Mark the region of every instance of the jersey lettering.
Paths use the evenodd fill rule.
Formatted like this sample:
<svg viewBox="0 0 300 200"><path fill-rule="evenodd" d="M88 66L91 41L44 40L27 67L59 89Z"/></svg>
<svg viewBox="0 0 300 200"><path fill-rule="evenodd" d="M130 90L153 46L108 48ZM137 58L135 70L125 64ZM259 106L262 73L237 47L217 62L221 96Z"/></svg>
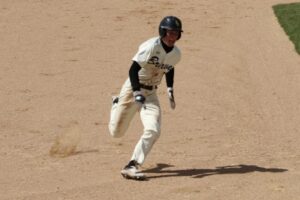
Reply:
<svg viewBox="0 0 300 200"><path fill-rule="evenodd" d="M159 63L159 58L156 56L152 56L154 57L151 57L147 63L149 64L153 64L156 68L163 69L164 71L164 69L168 71L170 71L173 67L172 65Z"/></svg>

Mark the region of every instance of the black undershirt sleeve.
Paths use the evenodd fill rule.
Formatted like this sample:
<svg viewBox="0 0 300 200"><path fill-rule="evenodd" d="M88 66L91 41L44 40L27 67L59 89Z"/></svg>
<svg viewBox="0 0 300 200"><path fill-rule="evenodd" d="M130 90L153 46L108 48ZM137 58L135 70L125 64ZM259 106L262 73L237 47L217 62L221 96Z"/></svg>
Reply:
<svg viewBox="0 0 300 200"><path fill-rule="evenodd" d="M129 72L129 76L131 84L133 91L138 91L140 90L140 86L138 73L141 68L139 64L135 61L134 60L130 68Z"/></svg>
<svg viewBox="0 0 300 200"><path fill-rule="evenodd" d="M167 74L166 72L166 81L167 87L173 87L174 80L174 76L175 70L173 67Z"/></svg>

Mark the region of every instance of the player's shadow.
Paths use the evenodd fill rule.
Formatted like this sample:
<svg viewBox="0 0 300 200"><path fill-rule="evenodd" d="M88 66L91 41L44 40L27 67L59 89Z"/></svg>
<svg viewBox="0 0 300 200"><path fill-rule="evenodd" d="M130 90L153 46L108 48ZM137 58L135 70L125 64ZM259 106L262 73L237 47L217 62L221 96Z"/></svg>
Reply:
<svg viewBox="0 0 300 200"><path fill-rule="evenodd" d="M169 177L173 177L188 176L194 178L202 178L208 176L216 175L231 174L242 174L256 172L262 172L277 173L289 171L287 169L277 168L267 168L261 167L254 165L246 165L244 164L228 166L217 167L214 169L177 169L171 170L173 169L166 169L168 168L175 167L172 165L159 163L156 167L142 171L143 173L147 173L147 177L149 179L158 178ZM149 174L150 174L153 173L156 175L148 175Z"/></svg>

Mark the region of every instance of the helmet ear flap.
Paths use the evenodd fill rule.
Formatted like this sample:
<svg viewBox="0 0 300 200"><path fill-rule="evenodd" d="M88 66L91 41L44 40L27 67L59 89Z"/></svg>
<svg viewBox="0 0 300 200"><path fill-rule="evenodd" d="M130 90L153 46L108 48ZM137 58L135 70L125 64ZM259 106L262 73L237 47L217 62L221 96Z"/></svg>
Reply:
<svg viewBox="0 0 300 200"><path fill-rule="evenodd" d="M159 34L161 38L165 37L166 35L166 29L165 29L161 27L159 27Z"/></svg>

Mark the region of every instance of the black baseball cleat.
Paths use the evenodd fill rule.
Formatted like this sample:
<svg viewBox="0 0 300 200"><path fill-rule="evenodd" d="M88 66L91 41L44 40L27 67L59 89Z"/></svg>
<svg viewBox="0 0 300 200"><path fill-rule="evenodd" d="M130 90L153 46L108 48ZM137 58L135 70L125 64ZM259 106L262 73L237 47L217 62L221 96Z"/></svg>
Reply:
<svg viewBox="0 0 300 200"><path fill-rule="evenodd" d="M125 168L121 170L121 174L124 178L128 179L139 180L139 181L146 180L146 176L138 170L138 163L135 161L133 160L129 162L129 164L124 167Z"/></svg>
<svg viewBox="0 0 300 200"><path fill-rule="evenodd" d="M113 105L118 103L119 99L119 97L117 96L113 96L112 99L112 103Z"/></svg>

